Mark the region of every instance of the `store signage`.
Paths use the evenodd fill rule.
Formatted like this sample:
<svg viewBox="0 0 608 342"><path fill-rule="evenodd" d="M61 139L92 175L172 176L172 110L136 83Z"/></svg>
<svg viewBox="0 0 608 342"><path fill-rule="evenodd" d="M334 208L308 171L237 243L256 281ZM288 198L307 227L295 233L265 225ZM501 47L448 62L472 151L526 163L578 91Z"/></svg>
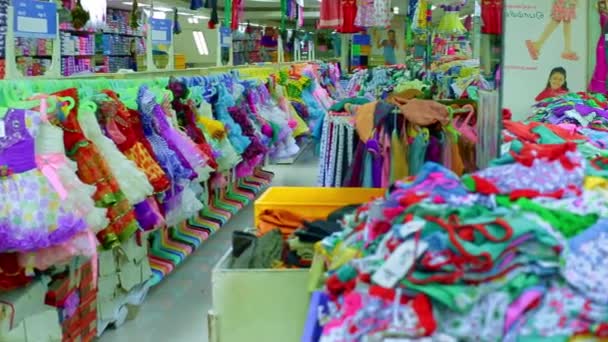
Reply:
<svg viewBox="0 0 608 342"><path fill-rule="evenodd" d="M525 120L532 112L531 106L537 102L557 94L585 91L588 85L588 66L587 53L589 43L588 26L588 9L592 2L586 1L577 1L555 2L543 0L505 0L504 26L502 39L504 52L502 58L498 57L491 64L482 66L484 71L492 73L495 66L502 62L500 73L502 80L502 106L511 110L514 120ZM482 43L480 55L492 55L491 51ZM565 7L564 13L555 10L563 3Z"/></svg>
<svg viewBox="0 0 608 342"><path fill-rule="evenodd" d="M14 15L13 16L14 34L16 37L39 38L56 38L57 34L57 7L55 2L44 2L32 0L13 0Z"/></svg>
<svg viewBox="0 0 608 342"><path fill-rule="evenodd" d="M171 44L172 40L172 32L173 24L172 20L168 19L150 19L151 33L151 39L153 43L162 44Z"/></svg>
<svg viewBox="0 0 608 342"><path fill-rule="evenodd" d="M221 47L227 47L227 48L231 47L232 43L232 39L231 30L229 27L221 27L220 30L220 41Z"/></svg>

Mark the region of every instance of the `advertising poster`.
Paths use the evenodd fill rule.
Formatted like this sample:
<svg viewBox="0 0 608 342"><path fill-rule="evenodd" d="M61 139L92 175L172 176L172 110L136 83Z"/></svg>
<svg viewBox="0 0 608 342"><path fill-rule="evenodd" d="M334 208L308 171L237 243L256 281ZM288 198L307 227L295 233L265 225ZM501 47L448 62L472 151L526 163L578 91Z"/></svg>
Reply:
<svg viewBox="0 0 608 342"><path fill-rule="evenodd" d="M502 102L504 107L512 110L514 120L524 120L530 113L530 107L536 102L546 98L569 92L585 91L587 83L587 10L588 2L584 0L505 0L505 17Z"/></svg>
<svg viewBox="0 0 608 342"><path fill-rule="evenodd" d="M394 28L384 29L371 28L373 56L381 57L383 64L389 65L402 64L403 62L404 41L402 32Z"/></svg>

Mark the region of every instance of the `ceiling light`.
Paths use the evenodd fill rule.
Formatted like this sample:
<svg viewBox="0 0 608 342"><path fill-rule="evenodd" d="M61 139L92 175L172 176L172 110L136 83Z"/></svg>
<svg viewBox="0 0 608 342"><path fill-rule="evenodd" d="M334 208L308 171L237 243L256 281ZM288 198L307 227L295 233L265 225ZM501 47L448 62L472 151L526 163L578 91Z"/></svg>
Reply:
<svg viewBox="0 0 608 342"><path fill-rule="evenodd" d="M152 17L155 19L166 19L167 15L166 16L166 12L153 12Z"/></svg>
<svg viewBox="0 0 608 342"><path fill-rule="evenodd" d="M89 13L90 17L89 26L95 29L100 29L104 27L106 22L107 2L106 0L83 0L82 5L83 9Z"/></svg>
<svg viewBox="0 0 608 342"><path fill-rule="evenodd" d="M133 2L124 2L121 4L132 6L133 4ZM151 5L147 4L138 4L139 7L148 7Z"/></svg>

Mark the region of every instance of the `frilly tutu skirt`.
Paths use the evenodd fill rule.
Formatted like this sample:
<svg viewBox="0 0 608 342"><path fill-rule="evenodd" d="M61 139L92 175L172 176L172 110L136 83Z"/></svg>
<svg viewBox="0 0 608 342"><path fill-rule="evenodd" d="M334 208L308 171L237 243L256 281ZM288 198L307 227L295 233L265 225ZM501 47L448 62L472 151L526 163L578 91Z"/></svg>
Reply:
<svg viewBox="0 0 608 342"><path fill-rule="evenodd" d="M459 17L459 12L446 12L439 23L437 30L437 32L442 34L457 35L461 35L467 32Z"/></svg>
<svg viewBox="0 0 608 342"><path fill-rule="evenodd" d="M79 213L75 212L68 201L63 201L51 183L40 170L34 169L26 172L3 176L0 180L0 252L23 251L32 251L60 244L68 240L77 233L87 228L87 223Z"/></svg>

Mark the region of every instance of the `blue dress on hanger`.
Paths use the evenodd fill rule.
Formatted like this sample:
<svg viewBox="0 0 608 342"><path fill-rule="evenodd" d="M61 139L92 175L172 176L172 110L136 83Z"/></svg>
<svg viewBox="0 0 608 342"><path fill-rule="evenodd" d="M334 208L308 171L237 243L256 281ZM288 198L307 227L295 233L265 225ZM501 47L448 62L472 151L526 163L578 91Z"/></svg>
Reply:
<svg viewBox="0 0 608 342"><path fill-rule="evenodd" d="M204 4L203 5L203 0L191 0L190 10L197 10L201 8L203 8Z"/></svg>

